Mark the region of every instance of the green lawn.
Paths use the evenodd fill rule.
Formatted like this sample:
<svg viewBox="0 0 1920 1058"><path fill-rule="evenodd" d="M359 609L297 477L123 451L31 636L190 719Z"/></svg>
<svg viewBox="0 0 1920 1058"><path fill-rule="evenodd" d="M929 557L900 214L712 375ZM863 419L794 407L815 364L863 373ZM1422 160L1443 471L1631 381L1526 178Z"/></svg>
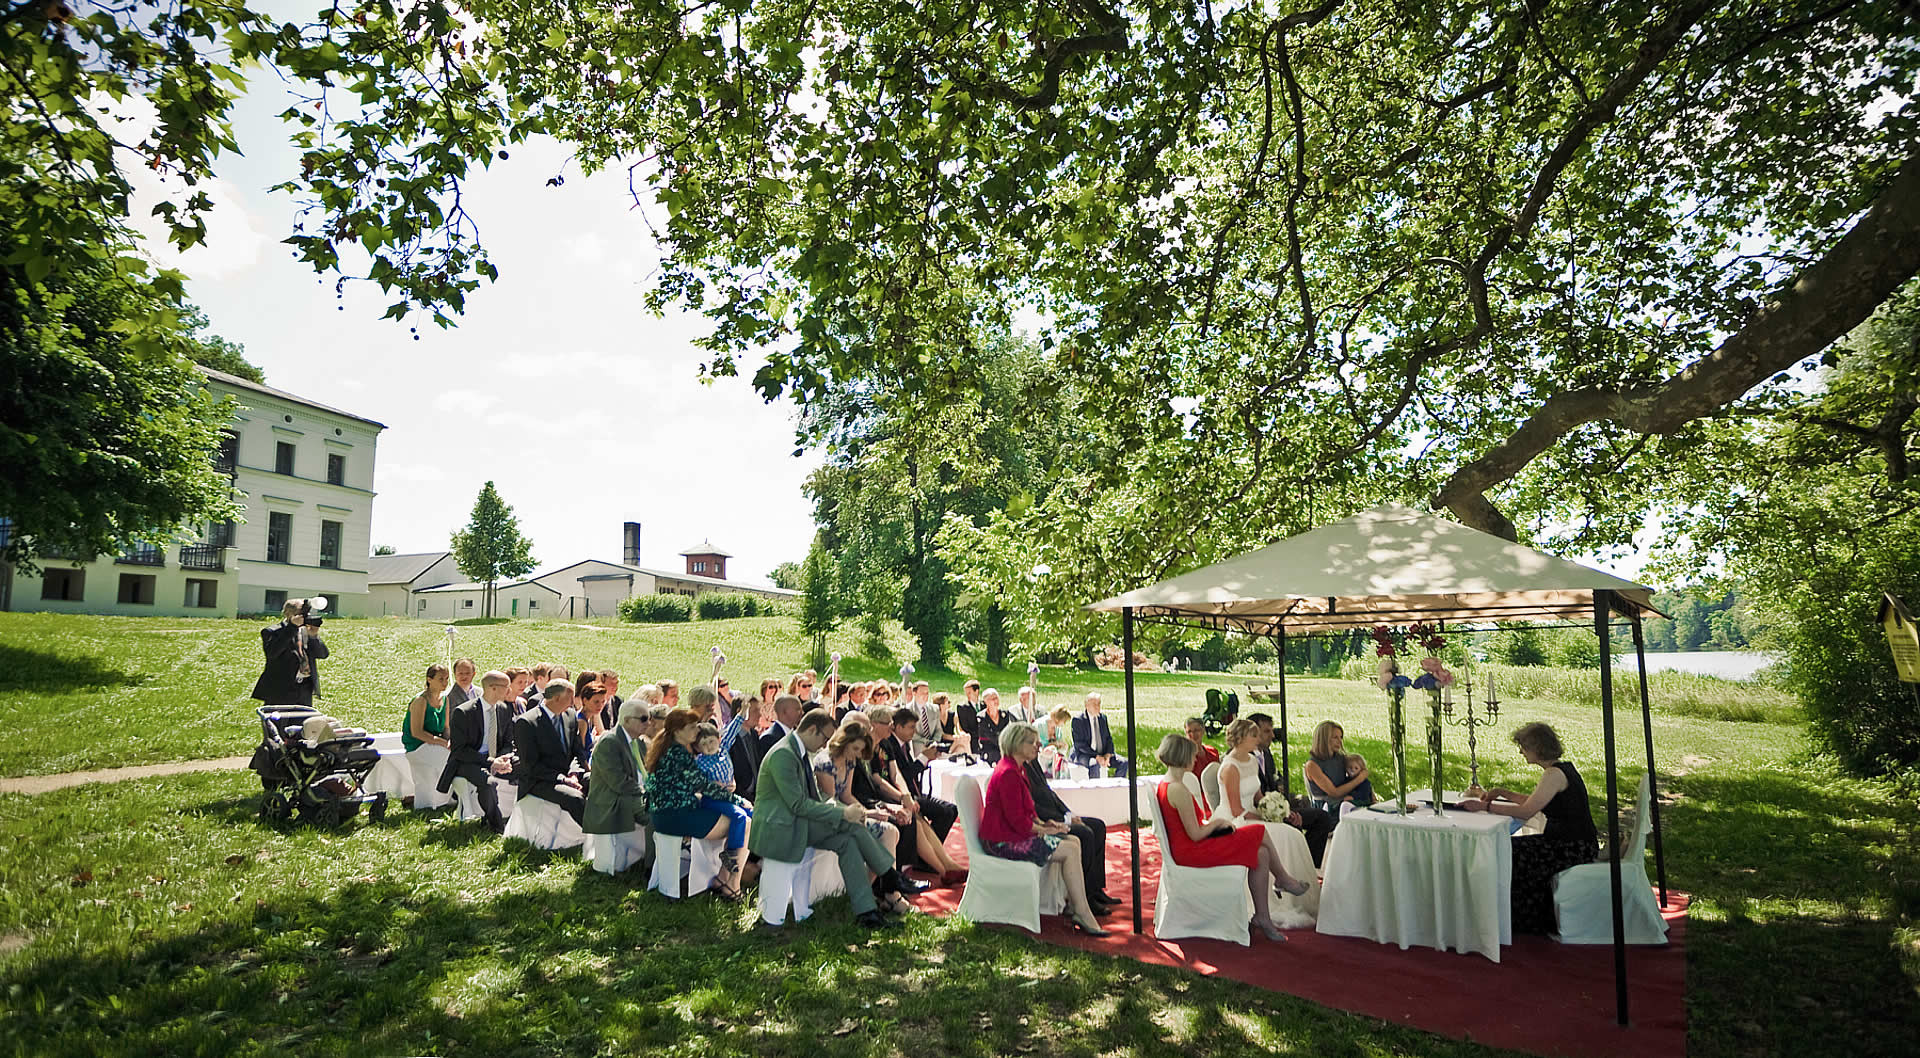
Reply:
<svg viewBox="0 0 1920 1058"><path fill-rule="evenodd" d="M917 922L901 936L873 942L848 925L845 901L827 901L819 925L774 942L746 932L750 914L704 901L673 905L556 857L483 837L472 827L404 815L334 833L271 829L256 822L257 784L248 774L224 772L0 798L0 1053L25 1054L785 1054L1175 1054L1481 1054L1481 1049L1188 974L1066 952L1007 932L946 921ZM1696 895L1689 931L1690 1054L1910 1054L1920 1032L1920 876L1913 791L1843 778L1806 751L1799 727L1656 712L1672 884ZM246 693L259 664L255 624L0 614L0 775L245 753L257 735ZM805 645L781 618L623 628L522 623L460 629L460 649L488 666L541 658L620 668L629 685L660 676L703 680L709 646L722 645L735 681L796 668ZM442 650L442 628L396 621L330 621L329 710L354 723L391 729L411 690L411 676ZM1313 722L1332 715L1377 766L1385 761L1382 695L1364 682L1291 680L1296 754ZM1599 790L1599 722L1593 708L1517 697L1483 745L1487 781L1531 783L1503 732L1525 718L1554 722ZM1202 687L1243 682L1243 677L1150 674L1139 678L1143 755L1166 727L1198 708ZM1049 703L1098 687L1118 707L1119 674L1047 669L1041 681ZM965 673L1011 688L1024 674L973 669L963 657L933 682L952 688ZM1620 716L1622 762L1642 758L1638 714ZM845 666L854 678L894 672L896 658L857 659Z"/></svg>

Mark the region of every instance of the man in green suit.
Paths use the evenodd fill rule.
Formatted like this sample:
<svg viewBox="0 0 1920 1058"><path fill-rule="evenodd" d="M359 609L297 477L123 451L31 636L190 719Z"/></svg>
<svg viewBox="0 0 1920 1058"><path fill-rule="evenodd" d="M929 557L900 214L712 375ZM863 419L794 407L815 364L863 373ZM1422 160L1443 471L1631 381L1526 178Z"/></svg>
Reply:
<svg viewBox="0 0 1920 1058"><path fill-rule="evenodd" d="M811 756L825 745L835 727L831 712L816 708L800 718L795 730L768 751L761 764L754 809L755 819L748 841L750 850L764 859L797 863L811 846L836 856L858 924L873 930L899 925L877 909L876 895L900 891L894 859L866 827L867 810L859 805L844 805L820 799ZM791 708L799 702L784 695L776 705ZM865 881L869 869L879 877L871 886Z"/></svg>
<svg viewBox="0 0 1920 1058"><path fill-rule="evenodd" d="M629 834L635 827L648 825L649 817L644 798L644 774L640 766L642 749L639 737L650 719L648 702L634 700L623 703L617 728L595 742L590 759L590 780L583 813L582 830L589 834ZM643 854L642 867L651 857L650 842Z"/></svg>

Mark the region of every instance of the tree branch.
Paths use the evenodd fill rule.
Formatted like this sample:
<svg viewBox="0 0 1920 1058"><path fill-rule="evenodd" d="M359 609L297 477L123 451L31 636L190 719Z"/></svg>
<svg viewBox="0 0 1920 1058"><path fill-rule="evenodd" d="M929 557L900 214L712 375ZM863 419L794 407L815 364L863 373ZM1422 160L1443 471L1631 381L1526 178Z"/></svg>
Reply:
<svg viewBox="0 0 1920 1058"><path fill-rule="evenodd" d="M1621 389L1594 386L1551 396L1505 440L1455 471L1432 499L1432 506L1449 508L1467 524L1512 538L1512 525L1486 500L1485 491L1511 478L1577 427L1606 419L1643 434L1669 434L1698 419L1711 416L1772 375L1821 352L1862 322L1920 270L1920 151L1908 157L1852 229L1716 349L1658 385Z"/></svg>

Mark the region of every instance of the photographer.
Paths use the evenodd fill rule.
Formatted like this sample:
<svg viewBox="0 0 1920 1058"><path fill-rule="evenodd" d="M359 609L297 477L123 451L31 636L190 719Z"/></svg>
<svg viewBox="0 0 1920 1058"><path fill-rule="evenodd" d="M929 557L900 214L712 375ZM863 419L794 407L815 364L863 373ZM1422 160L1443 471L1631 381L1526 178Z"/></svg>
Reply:
<svg viewBox="0 0 1920 1058"><path fill-rule="evenodd" d="M320 635L321 618L316 614L326 609L328 602L324 597L288 600L283 607L283 619L261 631L265 666L252 691L251 697L269 706L290 705L311 708L318 683L317 661L330 655Z"/></svg>

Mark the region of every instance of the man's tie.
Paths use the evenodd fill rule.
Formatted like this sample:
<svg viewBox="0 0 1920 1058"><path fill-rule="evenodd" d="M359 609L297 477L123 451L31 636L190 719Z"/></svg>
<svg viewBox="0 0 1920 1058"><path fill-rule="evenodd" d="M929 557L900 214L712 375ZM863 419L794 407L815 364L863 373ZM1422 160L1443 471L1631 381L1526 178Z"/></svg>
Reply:
<svg viewBox="0 0 1920 1058"><path fill-rule="evenodd" d="M814 799L819 800L819 791L814 771L798 739L797 734L789 735L789 744L795 758L799 763L802 769L808 795Z"/></svg>
<svg viewBox="0 0 1920 1058"><path fill-rule="evenodd" d="M637 772L644 772L643 757L640 743L628 734L627 741Z"/></svg>
<svg viewBox="0 0 1920 1058"><path fill-rule="evenodd" d="M493 706L483 700L481 704L481 713L483 724L483 738L480 750L483 761L490 758L493 752L495 736Z"/></svg>

